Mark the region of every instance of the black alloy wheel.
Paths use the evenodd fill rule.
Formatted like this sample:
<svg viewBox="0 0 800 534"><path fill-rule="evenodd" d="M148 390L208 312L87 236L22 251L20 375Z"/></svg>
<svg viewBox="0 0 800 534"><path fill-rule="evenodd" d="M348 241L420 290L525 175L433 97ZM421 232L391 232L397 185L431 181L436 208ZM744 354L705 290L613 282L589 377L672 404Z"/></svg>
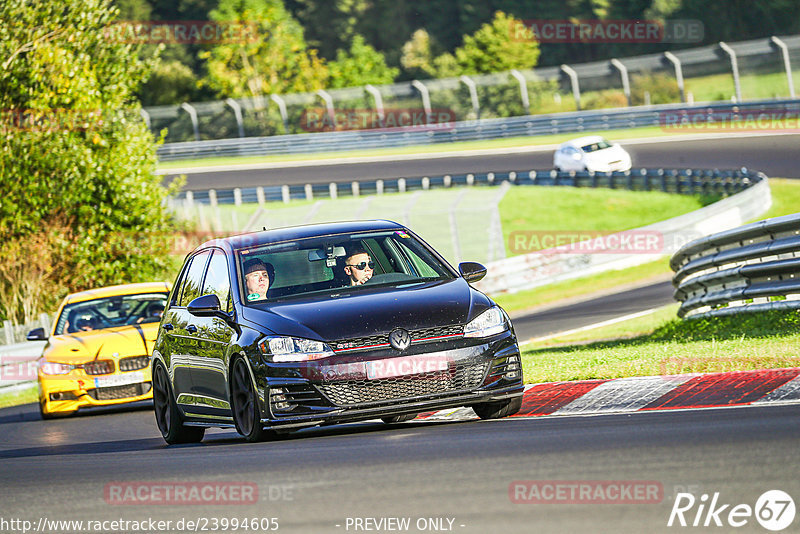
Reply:
<svg viewBox="0 0 800 534"><path fill-rule="evenodd" d="M184 425L176 402L173 396L167 373L162 363L156 361L153 371L153 390L154 412L157 425L163 437L168 444L187 443L193 443L200 442L203 438L205 429L201 427L192 427Z"/></svg>
<svg viewBox="0 0 800 534"><path fill-rule="evenodd" d="M234 361L231 379L231 401L234 420L237 431L251 442L257 442L267 440L275 437L275 432L264 429L261 420L259 406L255 388L252 381L248 367L243 357L239 357Z"/></svg>

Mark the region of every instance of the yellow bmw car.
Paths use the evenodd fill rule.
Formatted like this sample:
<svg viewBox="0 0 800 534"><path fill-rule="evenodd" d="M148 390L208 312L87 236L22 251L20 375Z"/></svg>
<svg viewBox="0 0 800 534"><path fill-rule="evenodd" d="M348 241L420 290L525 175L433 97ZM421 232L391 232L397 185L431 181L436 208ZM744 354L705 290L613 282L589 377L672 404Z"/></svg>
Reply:
<svg viewBox="0 0 800 534"><path fill-rule="evenodd" d="M150 358L171 285L162 282L119 285L69 294L61 304L49 337L43 329L32 330L28 336L29 340L48 339L38 366L39 405L42 418L48 419L58 415L70 415L83 408L128 403L152 398L152 384Z"/></svg>

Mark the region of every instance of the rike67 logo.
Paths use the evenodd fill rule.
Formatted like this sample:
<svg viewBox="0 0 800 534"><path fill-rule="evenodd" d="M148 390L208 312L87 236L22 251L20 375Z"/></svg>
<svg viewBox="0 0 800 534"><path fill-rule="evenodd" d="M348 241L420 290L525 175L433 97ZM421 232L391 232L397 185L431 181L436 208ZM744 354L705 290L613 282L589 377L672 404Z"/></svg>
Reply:
<svg viewBox="0 0 800 534"><path fill-rule="evenodd" d="M791 496L780 490L770 490L763 493L757 500L754 507L747 504L740 504L732 505L721 500L720 493L716 492L712 495L702 494L699 499L690 493L677 493L668 521L666 526L694 527L725 526L737 528L750 524L753 517L764 528L771 531L780 531L785 529L793 523L796 513L795 504Z"/></svg>

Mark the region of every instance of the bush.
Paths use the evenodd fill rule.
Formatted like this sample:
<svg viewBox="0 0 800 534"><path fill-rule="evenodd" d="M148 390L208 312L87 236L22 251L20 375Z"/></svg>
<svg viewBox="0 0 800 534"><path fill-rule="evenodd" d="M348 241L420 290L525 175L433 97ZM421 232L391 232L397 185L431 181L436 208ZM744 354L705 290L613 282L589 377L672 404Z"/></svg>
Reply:
<svg viewBox="0 0 800 534"><path fill-rule="evenodd" d="M680 92L675 78L666 73L648 73L638 75L634 75L631 80L631 97L633 105L645 105L645 92L650 93L650 103L654 105L680 102Z"/></svg>

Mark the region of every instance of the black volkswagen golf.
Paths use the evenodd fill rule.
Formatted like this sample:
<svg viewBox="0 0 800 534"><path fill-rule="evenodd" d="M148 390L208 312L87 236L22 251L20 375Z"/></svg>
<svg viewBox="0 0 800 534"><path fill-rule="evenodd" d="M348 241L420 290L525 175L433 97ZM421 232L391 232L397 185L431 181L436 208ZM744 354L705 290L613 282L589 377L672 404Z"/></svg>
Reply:
<svg viewBox="0 0 800 534"><path fill-rule="evenodd" d="M455 270L437 252L404 226L386 220L313 225L272 230L208 241L189 254L174 285L160 327L153 355L154 411L158 427L168 443L201 441L206 427L233 427L250 441L264 440L277 433L305 427L379 418L388 423L410 420L421 412L468 405L482 418L498 418L516 413L521 405L523 386L519 347L508 315L489 298L468 284L485 276L486 269L478 263L464 262Z"/></svg>

